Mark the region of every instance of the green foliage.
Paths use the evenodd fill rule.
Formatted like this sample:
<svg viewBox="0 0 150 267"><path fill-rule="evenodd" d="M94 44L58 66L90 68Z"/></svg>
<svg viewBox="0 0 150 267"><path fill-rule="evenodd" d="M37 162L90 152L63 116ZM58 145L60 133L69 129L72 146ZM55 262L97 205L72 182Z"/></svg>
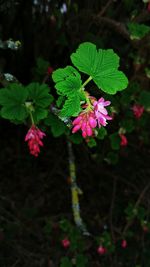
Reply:
<svg viewBox="0 0 150 267"><path fill-rule="evenodd" d="M60 95L56 101L56 104L59 109L64 102L65 100L65 97L61 95L61 97Z"/></svg>
<svg viewBox="0 0 150 267"><path fill-rule="evenodd" d="M107 137L107 132L106 128L102 127L98 129L97 132L98 132L97 135L97 139L103 140L105 137L106 135Z"/></svg>
<svg viewBox="0 0 150 267"><path fill-rule="evenodd" d="M120 141L121 141L119 136L117 131L116 133L114 133L109 136L111 144L112 149L117 150L121 149L120 148Z"/></svg>
<svg viewBox="0 0 150 267"><path fill-rule="evenodd" d="M68 98L65 102L63 107L61 111L61 116L66 117L73 116L79 113L80 109L80 90L82 83L80 76L80 75L73 67L69 66L67 66L67 67L63 69L59 69L55 71L54 72L52 76L53 79L56 83L55 87L57 91L57 93ZM61 100L60 98L60 103L58 102L59 106L62 102L61 103L62 98Z"/></svg>
<svg viewBox="0 0 150 267"><path fill-rule="evenodd" d="M128 23L128 28L130 33L130 37L132 40L135 39L140 39L144 37L144 36L150 32L150 27L144 24L132 23Z"/></svg>
<svg viewBox="0 0 150 267"><path fill-rule="evenodd" d="M112 164L113 165L117 164L119 159L119 155L116 153L111 151L110 153L109 151L105 159L105 160L108 164Z"/></svg>
<svg viewBox="0 0 150 267"><path fill-rule="evenodd" d="M126 207L125 211L126 217L127 215L127 220L129 220L129 221L134 219L137 215L138 213L138 209L134 207L136 206L132 203L128 203L130 204Z"/></svg>
<svg viewBox="0 0 150 267"><path fill-rule="evenodd" d="M50 235L52 232L52 224L50 220L50 218L48 218L44 227L43 226L43 230L46 235Z"/></svg>
<svg viewBox="0 0 150 267"><path fill-rule="evenodd" d="M14 83L15 84L10 84L7 88L3 89L0 90L0 105L2 106L1 111L1 116L6 119L12 120L23 121L28 115L27 110L25 106L25 102L27 99L28 95L28 91L22 85Z"/></svg>
<svg viewBox="0 0 150 267"><path fill-rule="evenodd" d="M34 106L38 106L42 108L47 108L52 103L53 99L53 98L49 93L50 89L49 89L48 85L44 84L34 83L30 83L26 88L26 89L28 92L28 96L29 100L31 100Z"/></svg>
<svg viewBox="0 0 150 267"><path fill-rule="evenodd" d="M67 78L71 76L72 77L76 77L80 78L80 74L79 73L76 69L71 66L68 66L64 68L60 68L53 72L52 77L53 81L56 83L65 81Z"/></svg>
<svg viewBox="0 0 150 267"><path fill-rule="evenodd" d="M104 231L101 237L100 238L100 243L101 241L104 246L105 247L106 247L109 252L114 252L115 248L114 244L113 244L111 236L109 232L108 231Z"/></svg>
<svg viewBox="0 0 150 267"><path fill-rule="evenodd" d="M34 67L32 71L34 78L34 80L39 81L41 81L46 74L48 68L50 64L49 63L49 62L40 57L39 56L36 60L36 64L35 69Z"/></svg>
<svg viewBox="0 0 150 267"><path fill-rule="evenodd" d="M67 129L64 123L56 116L52 114L49 114L47 118L45 119L45 123L47 126L51 126L51 130L54 137L58 137L66 132L66 128Z"/></svg>
<svg viewBox="0 0 150 267"><path fill-rule="evenodd" d="M80 98L78 94L76 96L70 97L66 100L64 105L61 111L61 115L62 117L77 116L80 111L81 111L80 104Z"/></svg>
<svg viewBox="0 0 150 267"><path fill-rule="evenodd" d="M67 257L63 257L61 260L61 262L60 267L73 267L73 266L69 258Z"/></svg>
<svg viewBox="0 0 150 267"><path fill-rule="evenodd" d="M126 130L126 132L131 133L134 129L135 127L135 123L133 119L129 119L127 118L125 119L120 122L120 126Z"/></svg>
<svg viewBox="0 0 150 267"><path fill-rule="evenodd" d="M94 138L90 138L87 144L88 144L89 147L92 148L97 146L97 143Z"/></svg>
<svg viewBox="0 0 150 267"><path fill-rule="evenodd" d="M146 108L150 108L150 92L146 91L142 91L139 98L139 103L142 105Z"/></svg>
<svg viewBox="0 0 150 267"><path fill-rule="evenodd" d="M24 121L29 115L31 111L32 112L35 123L47 117L48 111L47 107L50 106L51 102L53 101L53 97L49 94L49 88L48 86L44 84L40 85L39 83L32 83L25 87L17 83L13 83L6 88L0 90L0 104L2 107L1 112L1 116L4 118L15 121L20 122Z"/></svg>
<svg viewBox="0 0 150 267"><path fill-rule="evenodd" d="M126 88L128 83L128 81L125 75L120 71L118 71L119 63L119 57L115 54L113 50L109 49L107 50L103 50L101 49L97 50L95 45L91 43L87 42L79 45L79 47L76 52L71 55L71 60L74 65L82 72L87 74L92 77L93 80L99 88L100 88L105 92L109 94L114 94L118 91L120 91Z"/></svg>
<svg viewBox="0 0 150 267"><path fill-rule="evenodd" d="M79 144L83 142L83 138L80 133L76 133L70 136L69 137L70 140L75 144Z"/></svg>
<svg viewBox="0 0 150 267"><path fill-rule="evenodd" d="M88 262L87 258L83 255L82 254L78 254L76 258L76 267L86 267L88 263Z"/></svg>

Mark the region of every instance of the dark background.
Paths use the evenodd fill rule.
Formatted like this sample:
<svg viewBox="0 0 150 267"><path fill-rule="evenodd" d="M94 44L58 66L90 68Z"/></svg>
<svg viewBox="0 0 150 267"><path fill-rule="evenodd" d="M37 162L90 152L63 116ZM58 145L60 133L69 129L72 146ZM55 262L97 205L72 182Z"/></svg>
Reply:
<svg viewBox="0 0 150 267"><path fill-rule="evenodd" d="M66 140L65 136L54 139L50 133L47 137L40 156L36 159L30 156L26 145L24 141L24 137L27 130L26 126L16 125L1 119L0 136L0 267L30 267L59 266L59 261L62 254L61 248L51 244L43 230L46 220L56 223L63 217L73 221L72 217L70 189L66 179L69 175L68 166L68 158ZM69 55L74 51L81 42L90 41L102 48L113 48L121 58L121 68L131 80L134 73L131 59L127 56L134 50L145 56L149 56L149 51L146 45L147 40L142 43L135 42L131 43L128 32L124 26L135 12L138 16L137 20L149 24L150 16L142 1L108 1L98 0L66 1L67 7L67 13L60 12L63 1L51 0L35 1L31 0L5 1L0 0L0 38L4 41L10 38L21 41L21 48L17 51L0 49L0 72L5 73L12 73L22 84L29 84L33 79L33 71L37 57L41 57L49 62L50 66L54 68L63 67L70 63ZM114 227L121 230L126 221L123 211L130 201L136 202L149 182L150 172L149 164L150 160L150 144L140 147L133 134L129 146L121 150L119 164L114 166L94 159L95 150L87 147L86 143L73 146L76 158L77 176L78 181L84 193L81 199L81 205L82 215L89 229L94 235L98 235L106 223L110 230L112 215ZM90 267L103 266L126 266L126 256L131 266L148 267L145 262L149 258L138 253L141 249L141 231L135 226L136 232L135 236L136 248L132 247L133 256L122 255L118 254L121 263L112 257L101 263L92 246L86 252L90 258ZM139 201L146 209L148 214L150 209L149 194L148 189ZM53 86L51 80L49 85ZM53 258L53 263L49 261Z"/></svg>

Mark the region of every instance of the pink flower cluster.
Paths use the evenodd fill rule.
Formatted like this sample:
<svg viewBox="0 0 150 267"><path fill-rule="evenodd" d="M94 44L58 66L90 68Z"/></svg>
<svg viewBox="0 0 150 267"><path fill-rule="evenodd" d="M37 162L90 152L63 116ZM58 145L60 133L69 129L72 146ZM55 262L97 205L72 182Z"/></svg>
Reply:
<svg viewBox="0 0 150 267"><path fill-rule="evenodd" d="M127 242L124 238L121 243L121 247L125 249L127 246Z"/></svg>
<svg viewBox="0 0 150 267"><path fill-rule="evenodd" d="M138 104L134 104L132 108L133 113L135 117L135 118L139 119L142 115L144 111L144 107Z"/></svg>
<svg viewBox="0 0 150 267"><path fill-rule="evenodd" d="M68 248L70 245L70 240L67 238L66 238L61 241L62 245L64 248Z"/></svg>
<svg viewBox="0 0 150 267"><path fill-rule="evenodd" d="M103 255L106 254L107 250L104 246L100 245L97 250L97 251L99 255Z"/></svg>
<svg viewBox="0 0 150 267"><path fill-rule="evenodd" d="M105 107L110 105L111 102L109 101L105 101L103 97L102 97L97 101L93 101L93 103L92 110L86 110L81 112L78 117L74 119L72 133L74 133L80 130L82 131L82 135L85 139L88 136L92 136L93 134L93 129L97 127L98 125L99 129L101 126L106 126L107 124L107 120L112 120L112 119L109 115L108 117L108 112Z"/></svg>
<svg viewBox="0 0 150 267"><path fill-rule="evenodd" d="M32 125L32 126L28 131L25 137L25 141L29 142L28 143L29 148L30 152L30 154L34 155L36 158L40 152L40 146L43 146L43 142L41 140L45 135L45 133L43 132L34 125Z"/></svg>
<svg viewBox="0 0 150 267"><path fill-rule="evenodd" d="M54 70L50 65L47 69L47 74L50 75L51 75Z"/></svg>
<svg viewBox="0 0 150 267"><path fill-rule="evenodd" d="M121 138L120 145L123 146L127 146L128 145L128 141L126 136L123 134L119 134L120 138Z"/></svg>

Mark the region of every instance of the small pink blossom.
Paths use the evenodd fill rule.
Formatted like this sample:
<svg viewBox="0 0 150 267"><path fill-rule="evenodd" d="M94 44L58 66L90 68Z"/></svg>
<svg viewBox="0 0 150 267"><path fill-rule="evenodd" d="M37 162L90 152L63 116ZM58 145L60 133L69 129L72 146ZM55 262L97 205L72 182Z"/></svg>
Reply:
<svg viewBox="0 0 150 267"><path fill-rule="evenodd" d="M148 226L144 225L143 226L142 228L145 233L147 233L149 230Z"/></svg>
<svg viewBox="0 0 150 267"><path fill-rule="evenodd" d="M97 122L93 111L85 112L84 111L80 113L78 117L74 119L73 124L72 122L73 126L72 133L74 133L81 129L82 133L82 135L85 139L88 136L92 136L93 134L93 127L94 129L97 125Z"/></svg>
<svg viewBox="0 0 150 267"><path fill-rule="evenodd" d="M100 128L102 126L106 126L107 124L107 120L112 120L112 116L111 118L108 114L108 112L105 107L110 105L111 102L109 101L105 101L103 97L101 97L97 102L96 100L93 104L94 108L94 113L96 118L98 122L98 127Z"/></svg>
<svg viewBox="0 0 150 267"><path fill-rule="evenodd" d="M128 142L128 141L125 135L123 134L119 134L120 138L121 138L120 145L123 146L127 146Z"/></svg>
<svg viewBox="0 0 150 267"><path fill-rule="evenodd" d="M70 245L70 240L67 238L66 238L61 241L62 245L64 248L68 248Z"/></svg>
<svg viewBox="0 0 150 267"><path fill-rule="evenodd" d="M150 13L150 3L149 1L147 8L147 9Z"/></svg>
<svg viewBox="0 0 150 267"><path fill-rule="evenodd" d="M50 75L51 75L54 70L50 65L47 69L47 74Z"/></svg>
<svg viewBox="0 0 150 267"><path fill-rule="evenodd" d="M30 154L34 155L36 158L40 152L40 146L43 146L43 142L41 140L45 135L45 133L43 132L34 125L32 125L32 126L28 131L25 137L25 141L29 142L28 143L29 148L30 152Z"/></svg>
<svg viewBox="0 0 150 267"><path fill-rule="evenodd" d="M133 113L135 117L135 118L139 119L142 115L144 111L144 107L138 104L134 104L132 108Z"/></svg>
<svg viewBox="0 0 150 267"><path fill-rule="evenodd" d="M102 255L106 254L107 250L104 246L100 245L97 250L98 254Z"/></svg>
<svg viewBox="0 0 150 267"><path fill-rule="evenodd" d="M124 238L124 240L122 240L121 245L122 248L126 248L127 246L127 242Z"/></svg>

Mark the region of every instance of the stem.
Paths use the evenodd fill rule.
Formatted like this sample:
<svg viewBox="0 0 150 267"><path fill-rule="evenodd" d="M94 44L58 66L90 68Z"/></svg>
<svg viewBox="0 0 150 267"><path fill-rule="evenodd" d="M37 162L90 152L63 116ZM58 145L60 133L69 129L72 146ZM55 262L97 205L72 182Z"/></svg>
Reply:
<svg viewBox="0 0 150 267"><path fill-rule="evenodd" d="M80 207L79 198L79 194L81 194L80 190L77 185L76 180L76 169L74 155L71 142L68 139L67 142L68 146L69 166L70 175L71 185L72 203L72 209L75 223L83 233L85 235L90 235L85 226L82 220L80 213Z"/></svg>
<svg viewBox="0 0 150 267"><path fill-rule="evenodd" d="M90 75L89 78L85 81L81 87L81 89L85 89L84 88L92 79L92 77Z"/></svg>
<svg viewBox="0 0 150 267"><path fill-rule="evenodd" d="M80 89L84 94L86 101L88 105L87 109L91 109L91 103L88 96L88 93L84 91L85 86L92 80L92 78L90 75L89 77L83 84Z"/></svg>
<svg viewBox="0 0 150 267"><path fill-rule="evenodd" d="M33 109L34 110L31 102L25 102L25 106L30 116L31 122L33 126L35 124L34 121L32 113Z"/></svg>
<svg viewBox="0 0 150 267"><path fill-rule="evenodd" d="M29 111L30 116L32 125L36 124L34 122L33 116L31 111Z"/></svg>

